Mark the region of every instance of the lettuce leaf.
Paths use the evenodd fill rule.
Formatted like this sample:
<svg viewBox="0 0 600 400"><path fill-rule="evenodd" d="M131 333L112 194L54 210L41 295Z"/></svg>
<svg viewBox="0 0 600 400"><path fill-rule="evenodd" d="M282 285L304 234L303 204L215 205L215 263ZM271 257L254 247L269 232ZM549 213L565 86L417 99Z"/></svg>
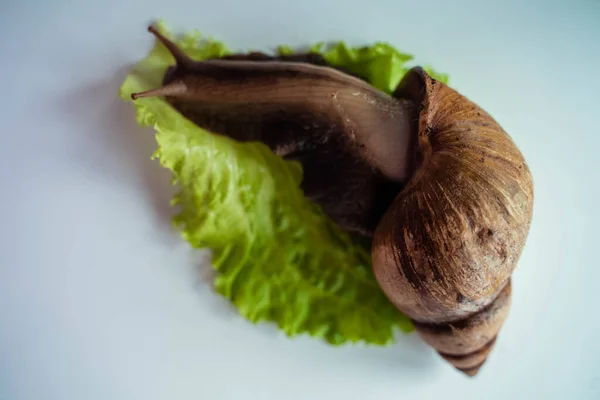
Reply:
<svg viewBox="0 0 600 400"><path fill-rule="evenodd" d="M316 205L305 199L301 190L302 170L298 163L283 160L260 143L239 143L199 128L181 115L161 98L144 98L134 102L138 125L154 127L158 147L154 155L162 165L172 171L173 183L179 190L171 203L180 209L173 221L184 237L194 248L211 248L213 255L212 264L218 273L214 282L217 292L229 299L244 317L253 322L268 321L275 323L289 337L307 333L335 345L353 342L381 345L392 343L396 327L409 333L413 328L409 320L392 305L379 288L371 271L369 249L333 224ZM407 62L413 58L396 50L390 45L379 43L369 47L355 48L339 43L326 48L323 44L316 44L312 49L323 54L331 64L344 66L368 79L380 89L391 92L408 68ZM131 93L159 86L165 69L175 61L165 48L157 42L148 56L133 67L120 88L120 96L129 102ZM201 38L197 31L175 40L188 55L198 60L231 53L224 44L209 38ZM161 22L157 27L165 36L172 37ZM291 47L283 46L278 49L281 53L292 52Z"/></svg>
<svg viewBox="0 0 600 400"><path fill-rule="evenodd" d="M342 42L340 42L326 48L324 43L317 43L311 47L310 51L321 53L330 64L343 67L355 74L369 81L370 84L388 93L392 93L402 78L412 66L409 62L413 60L413 56L399 51L388 43L380 42L370 46L353 48ZM442 82L447 84L449 79L448 75L437 72L428 65L423 68L433 77ZM290 52L289 48L283 47L284 52Z"/></svg>

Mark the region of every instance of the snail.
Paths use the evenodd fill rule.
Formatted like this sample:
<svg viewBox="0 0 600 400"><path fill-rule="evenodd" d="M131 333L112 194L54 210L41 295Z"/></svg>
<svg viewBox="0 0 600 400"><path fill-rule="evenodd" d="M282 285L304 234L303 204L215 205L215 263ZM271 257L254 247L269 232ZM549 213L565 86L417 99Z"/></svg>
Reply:
<svg viewBox="0 0 600 400"><path fill-rule="evenodd" d="M302 188L306 197L320 206L328 217L345 230L370 238L372 243L372 269L378 284L392 303L412 320L419 336L452 365L469 376L475 376L489 355L510 308L511 277L525 245L533 213L533 181L528 165L515 143L491 115L447 85L434 79L422 68L414 67L407 72L391 95L378 90L360 77L330 65L318 54L271 56L261 53L238 54L196 62L151 26L149 30L170 52L177 63L167 69L161 87L132 95L133 99L160 95L185 117L209 131L244 142L259 141L285 159L300 161L304 172Z"/></svg>

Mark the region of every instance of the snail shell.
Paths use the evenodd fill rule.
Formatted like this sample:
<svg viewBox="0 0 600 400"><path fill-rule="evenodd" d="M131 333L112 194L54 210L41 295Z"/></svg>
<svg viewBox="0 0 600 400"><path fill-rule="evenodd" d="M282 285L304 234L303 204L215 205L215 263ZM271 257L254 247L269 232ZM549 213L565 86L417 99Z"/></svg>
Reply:
<svg viewBox="0 0 600 400"><path fill-rule="evenodd" d="M372 250L373 269L378 282L393 304L412 319L420 336L454 366L469 375L475 375L490 353L510 305L511 284L510 279L524 246L532 218L533 184L530 171L521 153L509 136L492 117L478 106L448 86L431 78L423 69L415 68L406 75L394 93L395 97L410 99L419 106L417 155L419 164L415 173L384 215L375 231Z"/></svg>

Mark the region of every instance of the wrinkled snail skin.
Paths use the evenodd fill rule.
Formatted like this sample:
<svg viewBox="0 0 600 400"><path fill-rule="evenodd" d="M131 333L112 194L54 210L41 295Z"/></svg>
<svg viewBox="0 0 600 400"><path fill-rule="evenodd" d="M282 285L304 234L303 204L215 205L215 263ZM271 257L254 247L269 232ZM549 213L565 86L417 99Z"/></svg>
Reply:
<svg viewBox="0 0 600 400"><path fill-rule="evenodd" d="M131 95L135 99L152 96L162 96L183 115L205 129L241 141L260 141L284 158L301 162L303 169L302 188L306 197L317 203L332 220L346 230L371 236L381 216L407 179L412 170L410 150L414 145L413 122L416 111L409 100L394 98L376 89L363 80L324 65L325 61L316 55L292 56L274 58L258 53L247 55L234 55L219 59L193 61L164 36L152 29L151 30L173 55L177 64L168 69L164 77L162 87Z"/></svg>
<svg viewBox="0 0 600 400"><path fill-rule="evenodd" d="M193 61L171 42L150 28L176 59L176 65L166 71L162 87L133 95L133 99L151 96L162 96L183 115L203 128L242 141L260 141L284 158L300 161L304 172L302 187L306 196L320 206L329 217L344 229L372 237L373 270L380 287L395 306L412 319L418 334L446 360L467 375L475 375L490 353L510 307L511 277L526 241L532 216L533 184L528 166L516 145L493 118L478 106L446 85L433 79L421 68L415 67L406 74L391 97L380 92L361 79L331 67L318 55L273 57L258 53L228 56L217 60Z"/></svg>

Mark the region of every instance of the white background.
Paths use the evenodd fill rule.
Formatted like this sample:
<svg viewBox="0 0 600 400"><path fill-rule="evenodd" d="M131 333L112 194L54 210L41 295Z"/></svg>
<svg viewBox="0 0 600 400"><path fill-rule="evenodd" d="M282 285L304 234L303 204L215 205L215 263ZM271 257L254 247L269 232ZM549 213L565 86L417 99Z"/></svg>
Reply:
<svg viewBox="0 0 600 400"><path fill-rule="evenodd" d="M600 399L600 268L598 264L600 159L600 2L596 0L548 1L381 1L377 2L341 1L147 0L129 1L109 0L89 2L4 0L0 8L0 136L0 400L261 399L477 399ZM302 45L316 41L344 39L356 45L386 40L451 76L451 85L479 103L499 120L523 151L533 172L535 185L534 219L529 239L513 281L513 306L493 354L474 380L453 370L413 335L401 337L393 348L332 347L308 338L288 340L269 325L252 326L211 291L205 255L191 251L169 224L170 175L149 158L155 146L151 130L136 127L133 106L118 99L117 90L129 66L146 55L153 42L145 27L155 18L164 18L176 32L197 28L239 49L268 49L280 43Z"/></svg>

